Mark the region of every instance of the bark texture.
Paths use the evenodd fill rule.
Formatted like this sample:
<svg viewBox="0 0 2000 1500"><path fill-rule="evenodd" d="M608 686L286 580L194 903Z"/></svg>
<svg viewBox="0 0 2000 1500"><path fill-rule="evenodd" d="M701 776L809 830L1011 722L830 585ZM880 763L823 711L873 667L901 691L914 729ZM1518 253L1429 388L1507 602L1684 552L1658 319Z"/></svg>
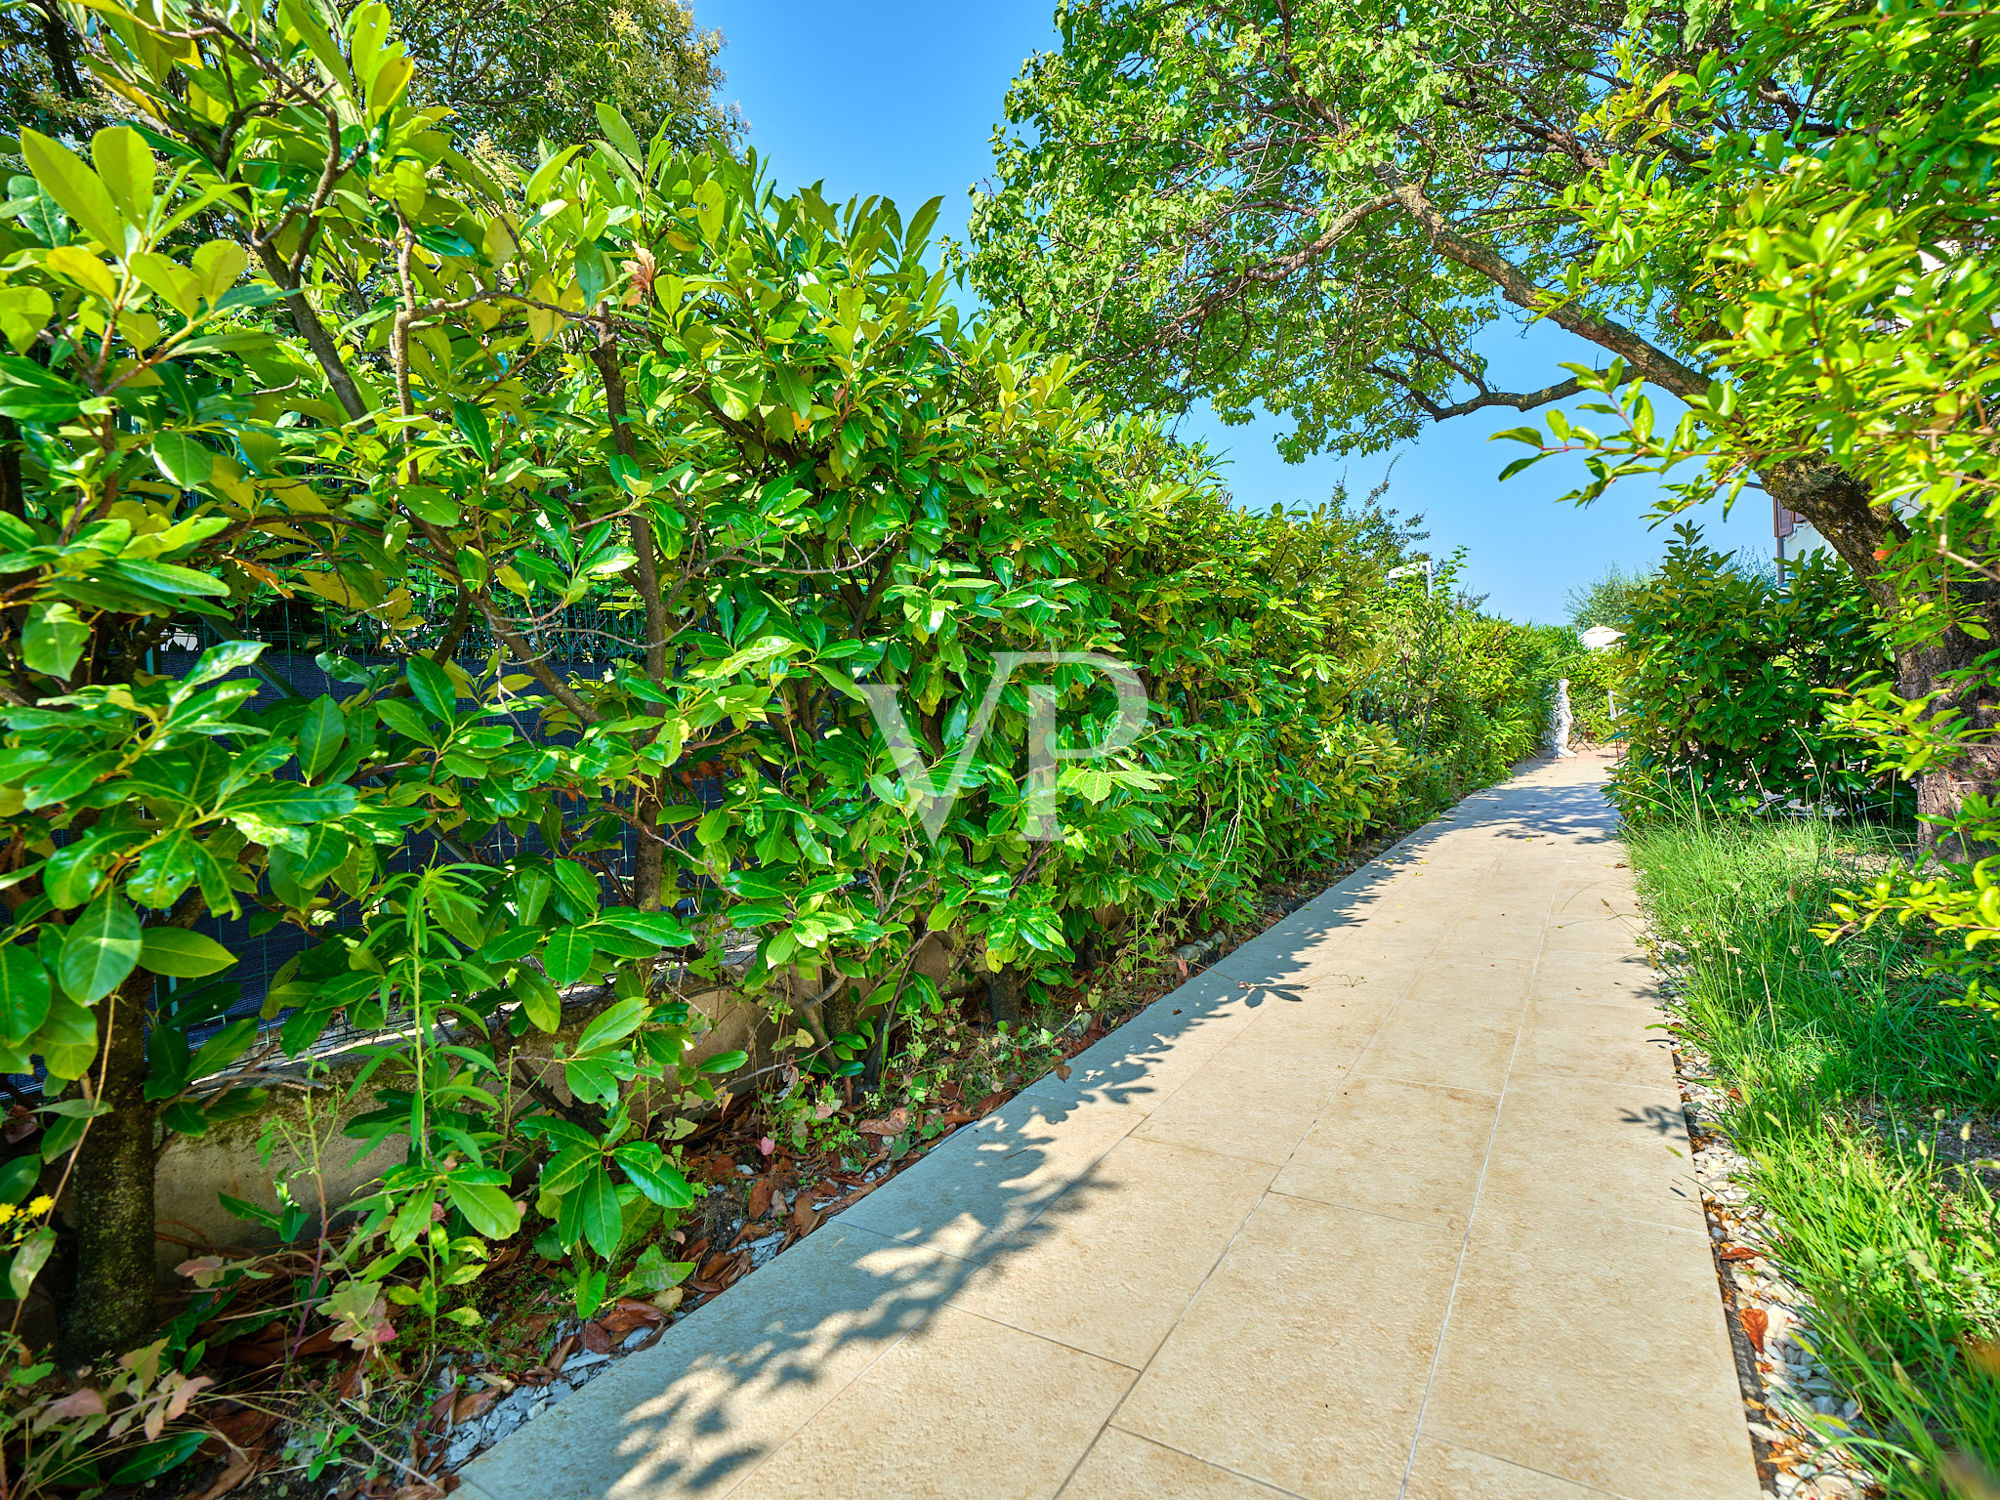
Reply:
<svg viewBox="0 0 2000 1500"><path fill-rule="evenodd" d="M74 1217L74 1280L58 1307L58 1352L62 1366L72 1369L147 1343L155 1328L155 1207L154 1162L155 1104L146 1099L145 1021L154 978L139 970L98 1006L100 1055L104 1058L102 1099L110 1111L93 1119L77 1151L69 1189L70 1202L83 1208Z"/></svg>
<svg viewBox="0 0 2000 1500"><path fill-rule="evenodd" d="M1761 477L1778 501L1805 518L1865 585L1885 612L1915 601L1899 600L1894 582L1881 574L1884 556L1909 538L1907 527L1888 510L1872 505L1866 487L1835 464L1794 459L1774 466ZM1978 663L1994 646L1954 627L1918 645L1901 649L1896 658L1897 692L1906 699L1934 695L1930 715L1962 714L1966 731L1990 733L2000 726L2000 685ZM2000 743L1975 737L1960 756L1921 775L1916 782L1918 816L1926 820L1955 818L1968 796L2000 794ZM1956 605L1979 619L1994 640L2000 640L2000 593L1991 584L1965 585ZM1922 844L1944 859L1969 860L1996 852L1992 847L1970 843L1955 835L1942 835L1933 821L1920 822Z"/></svg>

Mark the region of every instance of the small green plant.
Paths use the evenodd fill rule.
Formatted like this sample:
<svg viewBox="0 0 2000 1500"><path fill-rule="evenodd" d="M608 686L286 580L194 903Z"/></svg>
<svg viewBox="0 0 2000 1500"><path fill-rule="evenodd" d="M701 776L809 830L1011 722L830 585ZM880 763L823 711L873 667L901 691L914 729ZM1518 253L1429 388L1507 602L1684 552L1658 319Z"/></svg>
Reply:
<svg viewBox="0 0 2000 1500"><path fill-rule="evenodd" d="M1862 824L1718 817L1696 802L1685 818L1657 819L1634 830L1629 843L1660 952L1680 976L1683 1023L1733 1100L1721 1124L1751 1165L1748 1191L1772 1216L1775 1254L1817 1307L1805 1336L1863 1411L1857 1426L1823 1423L1900 1500L1960 1500L1949 1476L1957 1455L2000 1462L2000 1386L1992 1347L2000 1335L2000 1212L1975 1135L2000 1114L2000 1023L1983 1011L1951 1006L1956 990L1935 977L1912 932L1882 925L1830 946L1816 934L1837 891L1908 855L1909 836Z"/></svg>

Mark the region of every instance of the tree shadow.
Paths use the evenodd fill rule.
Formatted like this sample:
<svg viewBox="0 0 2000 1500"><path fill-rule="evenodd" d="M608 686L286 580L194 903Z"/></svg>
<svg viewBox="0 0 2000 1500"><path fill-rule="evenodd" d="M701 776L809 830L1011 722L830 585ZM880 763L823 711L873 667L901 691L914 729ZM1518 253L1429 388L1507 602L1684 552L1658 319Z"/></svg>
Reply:
<svg viewBox="0 0 2000 1500"><path fill-rule="evenodd" d="M988 1270L1043 1245L1116 1191L1103 1158L1265 1008L1339 1004L1340 987L1326 984L1329 944L1373 915L1391 880L1451 834L1479 825L1506 841L1557 834L1586 849L1609 842L1616 828L1596 786L1530 783L1476 795L1341 881L1069 1060L1069 1078L1044 1075L986 1118L962 1128L921 1159L759 1270L674 1325L656 1346L622 1361L460 1471L465 1493L497 1500L582 1500L586 1497L717 1494L739 1482L888 1351Z"/></svg>

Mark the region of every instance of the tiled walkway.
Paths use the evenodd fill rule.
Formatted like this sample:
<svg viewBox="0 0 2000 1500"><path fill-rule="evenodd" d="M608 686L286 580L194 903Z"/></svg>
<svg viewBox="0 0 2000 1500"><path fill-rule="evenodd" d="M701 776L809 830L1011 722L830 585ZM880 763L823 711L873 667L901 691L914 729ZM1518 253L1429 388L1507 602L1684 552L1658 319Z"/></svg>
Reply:
<svg viewBox="0 0 2000 1500"><path fill-rule="evenodd" d="M1327 1500L1707 1500L1758 1493L1675 1084L1636 939L1633 894L1601 788L1605 763L1585 757L1542 765L1457 809L1208 970L982 1121L466 1468L462 1494L520 1500L701 1496L770 1497L1323 1497Z"/></svg>

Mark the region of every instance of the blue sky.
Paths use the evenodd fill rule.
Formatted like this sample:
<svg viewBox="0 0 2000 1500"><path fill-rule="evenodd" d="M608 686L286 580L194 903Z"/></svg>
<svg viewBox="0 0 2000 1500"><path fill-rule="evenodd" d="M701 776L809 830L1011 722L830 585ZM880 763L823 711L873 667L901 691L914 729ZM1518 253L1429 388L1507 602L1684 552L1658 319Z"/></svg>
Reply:
<svg viewBox="0 0 2000 1500"><path fill-rule="evenodd" d="M1005 91L1027 54L1055 44L1051 0L991 0L946 5L885 0L695 0L697 20L724 32L725 98L738 104L751 126L750 143L768 159L782 188L823 180L829 199L881 193L908 211L929 197L943 195L939 232L963 235L970 186L990 175L992 126L1001 118ZM1469 550L1468 587L1487 596L1489 609L1516 619L1554 622L1564 618L1566 594L1616 564L1633 569L1657 559L1668 534L1643 522L1651 493L1635 485L1584 511L1555 501L1574 482L1553 461L1501 485L1499 469L1525 449L1487 441L1488 434L1527 420L1506 410L1454 420L1395 453L1344 460L1329 456L1290 466L1274 450L1275 420L1227 429L1205 411L1191 416L1181 430L1229 454L1228 479L1242 504L1322 500L1344 476L1351 494L1364 494L1387 473L1391 485L1385 501L1403 514L1422 514L1439 556L1461 545ZM1499 382L1516 375L1528 389L1561 377L1557 362L1591 358L1581 342L1547 326L1495 331L1485 348ZM1713 542L1762 559L1772 552L1768 500L1752 494L1725 520L1711 504L1697 514Z"/></svg>

